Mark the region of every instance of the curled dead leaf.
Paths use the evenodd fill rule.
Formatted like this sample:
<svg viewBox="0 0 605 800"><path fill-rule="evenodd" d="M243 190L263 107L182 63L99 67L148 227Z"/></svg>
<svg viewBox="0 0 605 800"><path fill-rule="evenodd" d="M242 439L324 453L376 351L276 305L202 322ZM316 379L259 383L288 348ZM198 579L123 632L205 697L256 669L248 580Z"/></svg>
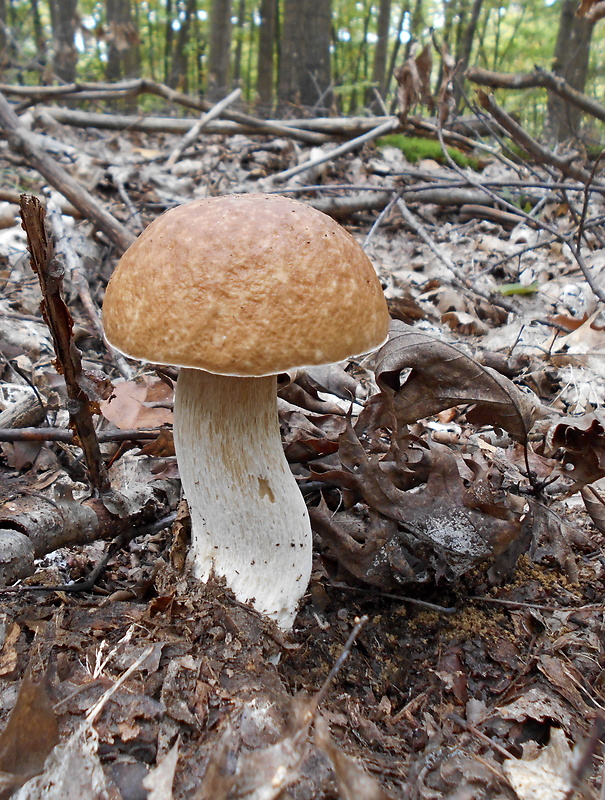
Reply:
<svg viewBox="0 0 605 800"><path fill-rule="evenodd" d="M474 404L474 408L466 415L470 422L481 425L487 424L499 426L521 441L525 441L536 417L538 404L533 395L524 393L513 383L502 375L482 365L453 345L417 330L399 321L393 321L389 341L378 351L376 365L376 380L381 389L392 396L396 415L400 425L411 423L460 404Z"/></svg>

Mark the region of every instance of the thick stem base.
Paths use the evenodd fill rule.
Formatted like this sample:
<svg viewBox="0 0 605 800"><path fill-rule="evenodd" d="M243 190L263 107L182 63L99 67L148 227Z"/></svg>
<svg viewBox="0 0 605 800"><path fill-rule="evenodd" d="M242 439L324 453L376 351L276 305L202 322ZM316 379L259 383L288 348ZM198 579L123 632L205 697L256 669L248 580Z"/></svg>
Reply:
<svg viewBox="0 0 605 800"><path fill-rule="evenodd" d="M311 569L312 535L306 506L283 453L277 415L276 376L253 378L219 376L194 369L182 368L179 375L175 400L175 444L183 488L189 505L192 523L192 568L195 575L205 581L212 572L223 577L240 601L252 603L257 610L274 618L283 629L291 627L300 600L307 587Z"/></svg>

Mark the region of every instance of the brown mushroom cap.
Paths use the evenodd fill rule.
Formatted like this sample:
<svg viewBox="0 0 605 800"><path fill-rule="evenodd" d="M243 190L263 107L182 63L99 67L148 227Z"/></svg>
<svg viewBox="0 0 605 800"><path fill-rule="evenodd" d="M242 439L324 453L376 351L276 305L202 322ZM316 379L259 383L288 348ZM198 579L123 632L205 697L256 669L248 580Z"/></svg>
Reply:
<svg viewBox="0 0 605 800"><path fill-rule="evenodd" d="M254 194L226 196L197 200L167 211L148 227L122 257L107 287L103 311L104 325L108 341L120 351L137 359L196 368L223 375L263 376L295 368L333 362L371 350L381 344L387 336L389 317L383 293L371 262L350 234L331 218L303 203L279 196Z"/></svg>

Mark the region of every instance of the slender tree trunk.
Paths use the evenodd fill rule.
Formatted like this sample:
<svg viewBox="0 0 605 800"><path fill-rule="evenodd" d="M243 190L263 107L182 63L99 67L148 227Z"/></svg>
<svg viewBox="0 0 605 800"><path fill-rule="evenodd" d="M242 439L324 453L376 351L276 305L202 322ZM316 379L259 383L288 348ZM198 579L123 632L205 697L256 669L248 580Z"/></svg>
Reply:
<svg viewBox="0 0 605 800"><path fill-rule="evenodd" d="M236 84L240 82L242 75L242 59L244 36L244 31L246 12L246 4L245 0L239 0L236 30L236 43L234 59L233 79Z"/></svg>
<svg viewBox="0 0 605 800"><path fill-rule="evenodd" d="M174 31L172 26L173 22L173 5L172 0L166 0L165 42L164 43L164 83L168 83L171 71Z"/></svg>
<svg viewBox="0 0 605 800"><path fill-rule="evenodd" d="M32 18L32 22L38 60L42 68L46 65L47 59L47 45L41 18L38 0L31 0ZM12 4L10 6L12 11L14 12Z"/></svg>
<svg viewBox="0 0 605 800"><path fill-rule="evenodd" d="M50 10L53 41L53 70L57 77L67 83L75 82L78 54L75 45L75 36L77 20L77 0L50 0L49 4Z"/></svg>
<svg viewBox="0 0 605 800"><path fill-rule="evenodd" d="M575 16L578 5L577 0L563 0L557 40L554 54L553 71L567 81L571 86L579 91L584 92L587 76L591 41L594 24ZM577 135L582 113L576 107L566 103L552 92L549 96L547 115L546 134L552 142L560 142Z"/></svg>
<svg viewBox="0 0 605 800"><path fill-rule="evenodd" d="M197 4L197 0L187 0L184 13L184 17L180 20L180 26L177 37L176 44L173 54L172 63L168 84L172 88L177 88L181 91L188 92L188 48L192 22L196 14Z"/></svg>
<svg viewBox="0 0 605 800"><path fill-rule="evenodd" d="M380 0L379 11L376 30L377 38L374 54L374 59L372 67L372 82L384 100L386 93L386 77L391 11L391 0ZM371 90L366 97L366 102L375 113L380 113L381 109L379 104L376 100Z"/></svg>
<svg viewBox="0 0 605 800"><path fill-rule="evenodd" d="M218 99L226 94L230 84L231 17L231 0L212 0L210 22L208 91L209 99Z"/></svg>
<svg viewBox="0 0 605 800"><path fill-rule="evenodd" d="M276 31L277 13L277 5L276 0L261 0L258 54L257 69L257 83L256 88L258 105L262 112L269 113L272 107L273 101L274 71L274 47Z"/></svg>
<svg viewBox="0 0 605 800"><path fill-rule="evenodd" d="M358 48L357 57L354 68L352 80L353 87L350 100L349 109L349 113L353 114L357 109L357 87L360 77L362 61L367 52L368 36L370 24L373 13L373 9L372 0L366 0L366 6L364 10L364 21L362 41L361 46Z"/></svg>
<svg viewBox="0 0 605 800"><path fill-rule="evenodd" d="M314 113L329 109L332 102L330 58L331 6L330 0L284 0L284 9L278 93L280 106L295 105L312 107Z"/></svg>
<svg viewBox="0 0 605 800"><path fill-rule="evenodd" d="M109 30L106 73L107 80L119 80L125 78L139 77L140 70L139 35L133 20L130 0L106 0L106 8L107 22ZM60 4L64 0L57 0Z"/></svg>
<svg viewBox="0 0 605 800"><path fill-rule="evenodd" d="M389 62L388 70L386 76L384 96L387 97L390 90L390 86L397 62L401 41L401 36L406 16L409 15L410 8L409 5L409 0L406 0L401 9L397 30L397 34ZM396 99L394 99L394 108L396 104Z"/></svg>
<svg viewBox="0 0 605 800"><path fill-rule="evenodd" d="M473 43L482 6L483 0L474 0L469 21L465 27L461 37L460 46L457 55L457 61L460 65L458 72L458 78L454 87L454 96L457 110L459 108L462 97L464 86L464 80L463 76L469 64Z"/></svg>
<svg viewBox="0 0 605 800"><path fill-rule="evenodd" d="M0 74L2 74L8 61L9 39L8 34L8 26L6 0L0 0Z"/></svg>

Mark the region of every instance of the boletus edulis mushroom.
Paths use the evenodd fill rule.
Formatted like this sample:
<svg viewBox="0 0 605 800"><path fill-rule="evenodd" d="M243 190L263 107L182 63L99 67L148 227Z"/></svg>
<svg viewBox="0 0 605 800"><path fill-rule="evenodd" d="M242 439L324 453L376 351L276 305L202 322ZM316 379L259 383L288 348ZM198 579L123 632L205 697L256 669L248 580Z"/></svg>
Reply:
<svg viewBox="0 0 605 800"><path fill-rule="evenodd" d="M276 375L294 369L334 362L372 350L385 341L389 320L385 299L372 264L350 234L328 216L303 203L275 195L249 194L200 199L172 209L157 218L123 255L107 287L102 315L107 339L116 349L133 358L180 367L174 406L174 438L180 474L192 521L191 569L203 581L213 574L223 577L238 599L274 619L284 629L290 628L311 573L312 535L305 503L283 453L277 412Z"/></svg>

